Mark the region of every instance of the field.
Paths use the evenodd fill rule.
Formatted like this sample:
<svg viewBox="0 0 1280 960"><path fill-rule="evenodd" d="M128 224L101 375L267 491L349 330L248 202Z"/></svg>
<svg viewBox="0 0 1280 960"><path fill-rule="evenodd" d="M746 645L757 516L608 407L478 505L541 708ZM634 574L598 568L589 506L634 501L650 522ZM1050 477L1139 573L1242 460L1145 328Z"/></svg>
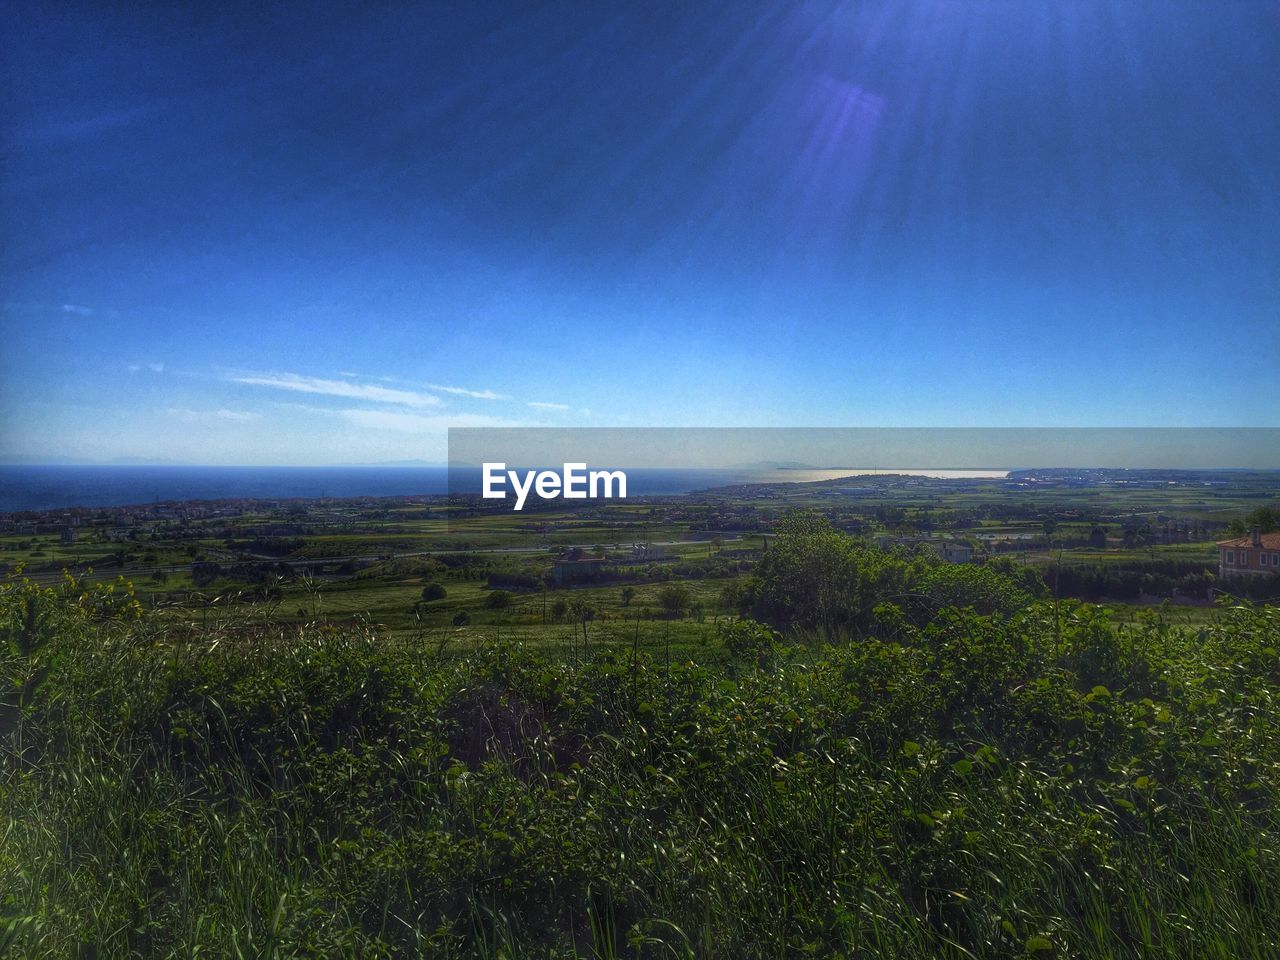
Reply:
<svg viewBox="0 0 1280 960"><path fill-rule="evenodd" d="M1115 571L1140 569L1147 577L1108 592L1114 581L1066 590L1069 596L1131 604L1173 597L1176 585L1150 575L1217 570L1215 540L1225 536L1227 525L1276 500L1277 479L1273 474L1163 474L1077 479L1049 475L1031 483L878 477L828 483L761 486L613 503L588 510L474 511L429 498L361 502L323 501L250 502L202 511L175 504L77 516L73 543L63 543L59 533L0 532L0 569L22 564L28 577L43 584L58 582L65 566L90 579L128 578L148 604L183 610L248 598L269 579L275 617L306 622L319 599L328 617L364 616L396 636L450 624L464 610L476 627L505 626L558 641L564 618L543 615L558 599L587 605L602 619L628 618L657 610L652 583L675 578L693 586L703 619L732 612L717 601L723 578L741 576L758 559L778 518L795 509L815 509L849 532L882 540L949 539L971 543L977 557L1005 558L1044 569L1105 567ZM624 605L615 590L546 582L552 559L575 547L612 558L634 585L637 598ZM516 572L538 582L515 590L515 608L488 612L482 594L493 572ZM426 582L445 582L447 598L428 604L414 603ZM631 563L637 545L651 548L654 562ZM1183 589L1184 599L1209 604L1208 592ZM734 570L715 559L734 558Z"/></svg>
<svg viewBox="0 0 1280 960"><path fill-rule="evenodd" d="M83 522L76 540L10 531L0 549L25 564L0 582L0 954L27 957L1113 957L1273 958L1280 888L1280 612L1217 576L1212 542L1271 502L1246 483L1212 500L1154 490L1032 492L889 483L858 500L831 488L725 492L519 517L433 503L250 505L214 516L141 514L129 524ZM920 538L967 542L981 562L945 563ZM1097 604L1072 598L1075 590L1138 591ZM578 582L570 559L611 557Z"/></svg>

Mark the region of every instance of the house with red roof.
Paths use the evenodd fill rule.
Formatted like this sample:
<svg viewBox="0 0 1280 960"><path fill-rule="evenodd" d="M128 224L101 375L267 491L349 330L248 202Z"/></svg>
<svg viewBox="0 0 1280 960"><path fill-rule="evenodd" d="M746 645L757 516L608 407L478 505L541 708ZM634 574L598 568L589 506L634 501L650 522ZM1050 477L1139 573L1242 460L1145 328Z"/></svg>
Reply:
<svg viewBox="0 0 1280 960"><path fill-rule="evenodd" d="M1218 542L1219 556L1219 578L1244 575L1280 574L1280 532L1262 534L1255 525L1248 535L1230 540Z"/></svg>

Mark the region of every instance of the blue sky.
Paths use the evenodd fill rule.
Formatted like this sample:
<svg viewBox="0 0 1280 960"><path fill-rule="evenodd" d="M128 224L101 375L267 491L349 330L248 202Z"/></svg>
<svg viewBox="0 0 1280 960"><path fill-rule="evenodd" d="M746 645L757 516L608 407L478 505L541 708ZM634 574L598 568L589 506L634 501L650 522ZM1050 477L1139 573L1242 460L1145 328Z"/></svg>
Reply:
<svg viewBox="0 0 1280 960"><path fill-rule="evenodd" d="M331 463L443 458L447 425L658 426L1276 426L1280 314L1280 11L1277 3L741 3L363 5L196 11L21 3L2 14L0 459L129 458L217 463Z"/></svg>

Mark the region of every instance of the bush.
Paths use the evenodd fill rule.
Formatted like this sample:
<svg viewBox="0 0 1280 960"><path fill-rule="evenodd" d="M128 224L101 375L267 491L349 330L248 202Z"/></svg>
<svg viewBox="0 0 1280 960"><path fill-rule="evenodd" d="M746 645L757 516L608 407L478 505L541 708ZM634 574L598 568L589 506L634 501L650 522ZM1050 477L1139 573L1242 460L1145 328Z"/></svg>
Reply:
<svg viewBox="0 0 1280 960"><path fill-rule="evenodd" d="M917 626L924 626L942 611L954 607L971 607L979 613L1007 616L1024 606L1033 594L1043 592L1036 570L946 563L926 552L881 551L840 532L820 516L801 514L788 518L759 564L757 577L745 579L737 599L758 618L784 630L817 631L828 641L851 636L865 636L884 623L875 612L893 607Z"/></svg>
<svg viewBox="0 0 1280 960"><path fill-rule="evenodd" d="M447 598L447 590L442 584L435 582L430 582L424 585L421 594L421 598L423 602L431 602Z"/></svg>
<svg viewBox="0 0 1280 960"><path fill-rule="evenodd" d="M495 590L488 594L483 602L486 609L497 610L504 610L511 607L514 598L512 593L504 590Z"/></svg>
<svg viewBox="0 0 1280 960"><path fill-rule="evenodd" d="M927 624L941 611L947 608L970 608L980 614L998 614L1007 616L1025 607L1030 598L1011 577L1005 576L986 566L944 563L924 570L915 581L908 604L914 621L919 625Z"/></svg>
<svg viewBox="0 0 1280 960"><path fill-rule="evenodd" d="M488 641L434 656L420 645L393 643L368 627L166 620L142 612L124 584L46 588L14 580L0 590L0 952L13 956L493 956L908 957L1272 957L1280 897L1280 610L1223 603L1201 629L1181 629L1154 611L1122 625L1091 605L1033 602L1011 615L942 608L920 629L883 600L877 615L901 628L893 641L872 636L786 658L785 640L769 626L742 620L721 632L733 669L608 648L573 658Z"/></svg>
<svg viewBox="0 0 1280 960"><path fill-rule="evenodd" d="M681 616L690 603L691 599L690 591L682 584L677 583L664 587L659 591L658 598L660 604L669 617Z"/></svg>
<svg viewBox="0 0 1280 960"><path fill-rule="evenodd" d="M772 664L786 645L780 635L765 625L752 620L740 620L721 625L719 633L721 642L734 658L747 661L763 667Z"/></svg>
<svg viewBox="0 0 1280 960"><path fill-rule="evenodd" d="M542 590L544 583L543 577L525 571L515 570L495 570L488 572L486 580L487 584L490 588L499 589L530 591Z"/></svg>

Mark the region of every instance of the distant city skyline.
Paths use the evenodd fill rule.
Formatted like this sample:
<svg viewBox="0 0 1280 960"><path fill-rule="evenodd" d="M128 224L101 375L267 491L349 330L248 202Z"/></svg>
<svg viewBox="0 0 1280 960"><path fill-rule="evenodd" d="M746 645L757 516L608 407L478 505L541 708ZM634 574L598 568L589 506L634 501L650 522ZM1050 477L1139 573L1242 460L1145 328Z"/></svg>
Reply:
<svg viewBox="0 0 1280 960"><path fill-rule="evenodd" d="M1280 12L1274 4L925 2L694 5L472 4L188 9L19 3L0 13L0 462L133 461L214 464L339 464L445 460L447 427L736 426L1270 427L1280 425L1272 375L1280 358Z"/></svg>

